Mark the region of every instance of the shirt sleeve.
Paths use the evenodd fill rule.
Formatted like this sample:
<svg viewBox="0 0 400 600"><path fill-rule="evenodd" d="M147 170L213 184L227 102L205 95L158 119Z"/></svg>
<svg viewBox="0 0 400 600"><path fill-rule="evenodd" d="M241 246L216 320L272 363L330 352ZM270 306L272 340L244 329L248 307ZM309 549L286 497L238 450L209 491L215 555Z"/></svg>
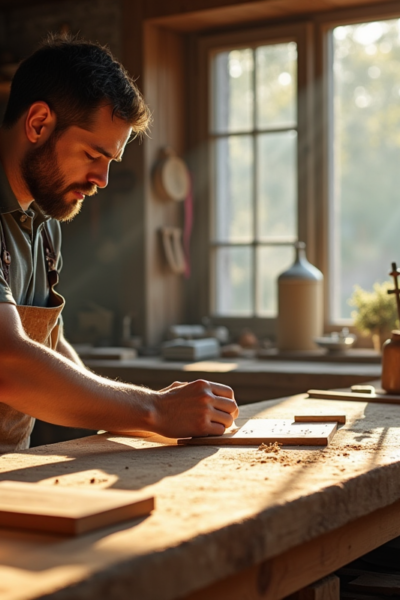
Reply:
<svg viewBox="0 0 400 600"><path fill-rule="evenodd" d="M3 273L2 269L0 264L0 303L10 303L16 305L16 302L12 294L12 292L5 279Z"/></svg>

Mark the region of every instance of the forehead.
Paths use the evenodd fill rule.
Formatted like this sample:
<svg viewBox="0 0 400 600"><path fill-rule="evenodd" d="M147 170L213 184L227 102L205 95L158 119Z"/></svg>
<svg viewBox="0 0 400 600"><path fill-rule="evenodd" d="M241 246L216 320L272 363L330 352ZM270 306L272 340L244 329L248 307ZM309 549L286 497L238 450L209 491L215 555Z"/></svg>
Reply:
<svg viewBox="0 0 400 600"><path fill-rule="evenodd" d="M108 106L103 106L95 110L90 125L86 128L75 126L69 127L71 133L77 140L90 145L103 147L111 156L115 157L122 152L132 132L132 126L124 120L112 115L112 109Z"/></svg>

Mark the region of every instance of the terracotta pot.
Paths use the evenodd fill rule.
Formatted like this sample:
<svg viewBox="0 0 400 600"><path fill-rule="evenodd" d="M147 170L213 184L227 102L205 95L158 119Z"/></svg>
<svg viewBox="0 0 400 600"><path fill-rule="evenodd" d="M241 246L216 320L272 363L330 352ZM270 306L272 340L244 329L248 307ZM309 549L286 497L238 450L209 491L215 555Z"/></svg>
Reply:
<svg viewBox="0 0 400 600"><path fill-rule="evenodd" d="M374 350L375 350L380 353L382 352L382 348L383 344L386 340L390 338L390 332L380 332L376 333L372 333L372 341Z"/></svg>

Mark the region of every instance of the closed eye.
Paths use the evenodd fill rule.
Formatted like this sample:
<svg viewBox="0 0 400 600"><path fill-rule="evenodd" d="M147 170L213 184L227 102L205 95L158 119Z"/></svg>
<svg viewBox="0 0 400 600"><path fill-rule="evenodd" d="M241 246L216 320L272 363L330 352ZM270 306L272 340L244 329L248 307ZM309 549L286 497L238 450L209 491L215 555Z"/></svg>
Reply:
<svg viewBox="0 0 400 600"><path fill-rule="evenodd" d="M92 161L94 161L98 159L99 158L101 157L95 157L90 154L89 153L85 151L85 154L88 159Z"/></svg>

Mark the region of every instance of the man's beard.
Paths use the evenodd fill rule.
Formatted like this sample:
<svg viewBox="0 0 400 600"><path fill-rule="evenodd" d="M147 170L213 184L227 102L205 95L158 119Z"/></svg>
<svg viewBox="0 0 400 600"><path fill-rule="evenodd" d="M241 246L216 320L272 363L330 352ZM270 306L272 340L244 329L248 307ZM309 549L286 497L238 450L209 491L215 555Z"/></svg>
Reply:
<svg viewBox="0 0 400 600"><path fill-rule="evenodd" d="M56 151L56 143L59 138L54 132L42 146L33 148L26 153L21 162L21 173L30 193L44 214L60 221L71 221L80 211L84 201L77 198L70 200L66 200L66 194L71 191L78 191L91 196L97 192L97 186L88 182L82 183L75 182L67 186L57 160Z"/></svg>

